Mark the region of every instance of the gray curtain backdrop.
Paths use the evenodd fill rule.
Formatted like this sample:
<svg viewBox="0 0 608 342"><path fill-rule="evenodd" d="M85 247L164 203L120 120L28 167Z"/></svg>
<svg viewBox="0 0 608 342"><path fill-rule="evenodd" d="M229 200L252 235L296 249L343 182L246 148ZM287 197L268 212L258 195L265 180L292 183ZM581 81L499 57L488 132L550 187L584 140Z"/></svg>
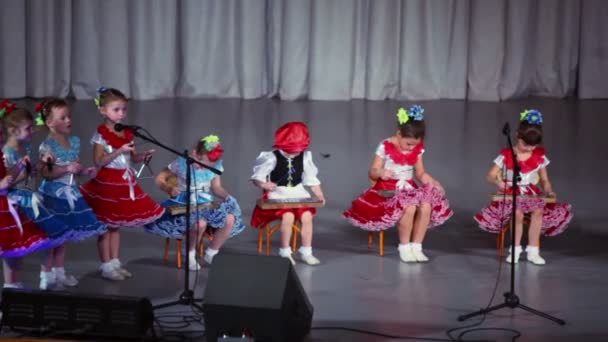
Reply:
<svg viewBox="0 0 608 342"><path fill-rule="evenodd" d="M463 99L495 101L532 95L556 97L608 98L608 1L592 0L241 0L0 0L0 98L58 96L91 98L99 85L117 87L135 99L174 97L221 97L254 98L274 96L289 100L303 98L324 100L373 99Z"/></svg>

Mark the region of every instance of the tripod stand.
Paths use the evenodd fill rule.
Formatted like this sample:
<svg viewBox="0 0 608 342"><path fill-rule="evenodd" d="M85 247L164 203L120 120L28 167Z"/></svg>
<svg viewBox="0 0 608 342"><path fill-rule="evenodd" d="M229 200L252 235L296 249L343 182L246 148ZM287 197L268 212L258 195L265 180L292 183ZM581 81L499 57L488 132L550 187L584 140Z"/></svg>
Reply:
<svg viewBox="0 0 608 342"><path fill-rule="evenodd" d="M560 325L565 325L565 321L520 303L520 299L515 292L515 260L512 258L510 265L510 290L504 294L505 299L503 303L489 307L467 314L459 316L457 320L463 321L475 316L482 315L507 307L512 309L519 308L541 317L551 320ZM517 188L520 175L519 174L520 170L510 136L510 130L508 121L503 128L502 132L507 138L507 143L510 150L513 164L512 193L511 231L511 257L515 258L515 237L516 223L515 219L516 215L516 201L518 193Z"/></svg>
<svg viewBox="0 0 608 342"><path fill-rule="evenodd" d="M137 126L131 126L134 135L140 138L164 149L184 158L186 161L186 215L185 220L186 228L185 232L186 238L186 246L190 246L190 227L191 223L190 217L192 206L191 199L192 165L197 164L208 169L217 175L221 175L221 171L215 168L200 162L189 156L188 149L181 153L161 143L155 139L140 133ZM202 302L202 299L196 299L194 296L194 292L189 287L189 258L185 257L184 274L184 286L183 291L176 300L154 306L154 310L177 305L186 305L193 306L202 311L202 307L196 302Z"/></svg>

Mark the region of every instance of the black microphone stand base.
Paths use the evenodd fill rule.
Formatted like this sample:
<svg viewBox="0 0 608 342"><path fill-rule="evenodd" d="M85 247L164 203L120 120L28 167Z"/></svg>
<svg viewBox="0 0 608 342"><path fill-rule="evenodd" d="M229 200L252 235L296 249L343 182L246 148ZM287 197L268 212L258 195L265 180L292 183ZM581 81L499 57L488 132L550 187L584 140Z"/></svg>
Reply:
<svg viewBox="0 0 608 342"><path fill-rule="evenodd" d="M527 306L520 303L520 299L515 293L511 292L505 292L504 295L505 299L504 303L496 305L467 314L458 317L458 321L464 321L475 316L484 315L491 312L504 308L519 308L541 317L545 318L563 326L567 323L563 320L555 317L540 311Z"/></svg>
<svg viewBox="0 0 608 342"><path fill-rule="evenodd" d="M154 306L153 305L153 309L156 310L172 306L181 305L191 306L196 308L202 312L203 308L199 303L203 303L203 299L198 299L194 297L194 292L189 289L183 292L182 292L177 300Z"/></svg>

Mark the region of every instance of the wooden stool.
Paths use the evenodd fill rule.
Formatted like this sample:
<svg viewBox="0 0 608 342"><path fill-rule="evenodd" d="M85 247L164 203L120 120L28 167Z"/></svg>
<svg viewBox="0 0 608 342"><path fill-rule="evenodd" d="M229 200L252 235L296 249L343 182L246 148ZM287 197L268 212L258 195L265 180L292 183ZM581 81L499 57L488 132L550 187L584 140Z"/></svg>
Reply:
<svg viewBox="0 0 608 342"><path fill-rule="evenodd" d="M182 268L182 239L175 239L176 243L176 254L177 258L176 263L177 268ZM165 241L164 260L166 262L170 261L169 260L170 243L171 239L167 237ZM206 235L210 241L213 239L213 235L208 235L205 233L199 245L199 254L200 256L204 255L204 239Z"/></svg>
<svg viewBox="0 0 608 342"><path fill-rule="evenodd" d="M261 255L265 237L266 239L266 255L270 255L271 243L271 237L273 233L280 229L281 225L280 220L279 223L272 225L272 223L268 223L263 227L259 229L258 238L258 253ZM292 225L293 232L292 230L291 244L292 252L295 252L297 247L297 235L301 233L301 229L297 222Z"/></svg>
<svg viewBox="0 0 608 342"><path fill-rule="evenodd" d="M497 247L499 255L500 256L505 256L505 248L504 246L506 238L506 233L510 230L511 226L511 221L508 222L508 223L504 225L500 233L498 234L497 239ZM523 226L529 225L530 223L530 215L525 213L523 221ZM539 242L539 248L540 246L540 240Z"/></svg>
<svg viewBox="0 0 608 342"><path fill-rule="evenodd" d="M384 256L384 231L382 230L380 231L378 231L379 239L379 254L380 256ZM371 232L368 232L368 248L370 249L372 248L373 240L373 232L369 231Z"/></svg>

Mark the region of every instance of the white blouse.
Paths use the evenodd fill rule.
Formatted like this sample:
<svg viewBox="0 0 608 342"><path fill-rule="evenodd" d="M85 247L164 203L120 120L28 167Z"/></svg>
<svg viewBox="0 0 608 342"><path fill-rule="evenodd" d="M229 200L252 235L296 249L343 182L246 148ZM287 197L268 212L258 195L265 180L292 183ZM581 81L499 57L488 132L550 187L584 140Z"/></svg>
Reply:
<svg viewBox="0 0 608 342"><path fill-rule="evenodd" d="M525 173L520 172L521 180L517 183L521 186L525 186L538 183L540 178L539 175L539 170L547 166L551 161L545 156L543 156L543 162L538 166L534 169ZM504 155L500 154L494 161L495 165L502 169L504 166ZM508 181L506 182L512 182L513 176L513 170L507 169L506 174L502 177Z"/></svg>
<svg viewBox="0 0 608 342"><path fill-rule="evenodd" d="M414 174L414 165L403 165L395 163L391 157L386 153L384 143L387 139L380 143L376 151L376 155L384 160L384 169L391 170L394 174L393 179L404 181L412 179ZM424 150L421 150L420 157L424 152Z"/></svg>
<svg viewBox="0 0 608 342"><path fill-rule="evenodd" d="M268 197L271 199L305 198L311 198L310 194L303 186L313 186L322 184L318 178L317 179L318 170L312 160L312 153L309 151L305 151L303 158L303 167L302 182L296 186L292 187L283 186L279 186L273 191L268 192ZM273 171L277 163L276 157L272 151L265 151L260 153L256 159L251 180L256 180L262 182L269 182L270 174ZM280 153L287 158L290 159L283 151L279 150Z"/></svg>
<svg viewBox="0 0 608 342"><path fill-rule="evenodd" d="M131 169L131 156L130 152L126 152L122 153L105 166L103 167L114 169ZM103 146L106 153L112 153L115 149L105 141L105 139L97 131L93 136L90 141L91 144L98 144Z"/></svg>

